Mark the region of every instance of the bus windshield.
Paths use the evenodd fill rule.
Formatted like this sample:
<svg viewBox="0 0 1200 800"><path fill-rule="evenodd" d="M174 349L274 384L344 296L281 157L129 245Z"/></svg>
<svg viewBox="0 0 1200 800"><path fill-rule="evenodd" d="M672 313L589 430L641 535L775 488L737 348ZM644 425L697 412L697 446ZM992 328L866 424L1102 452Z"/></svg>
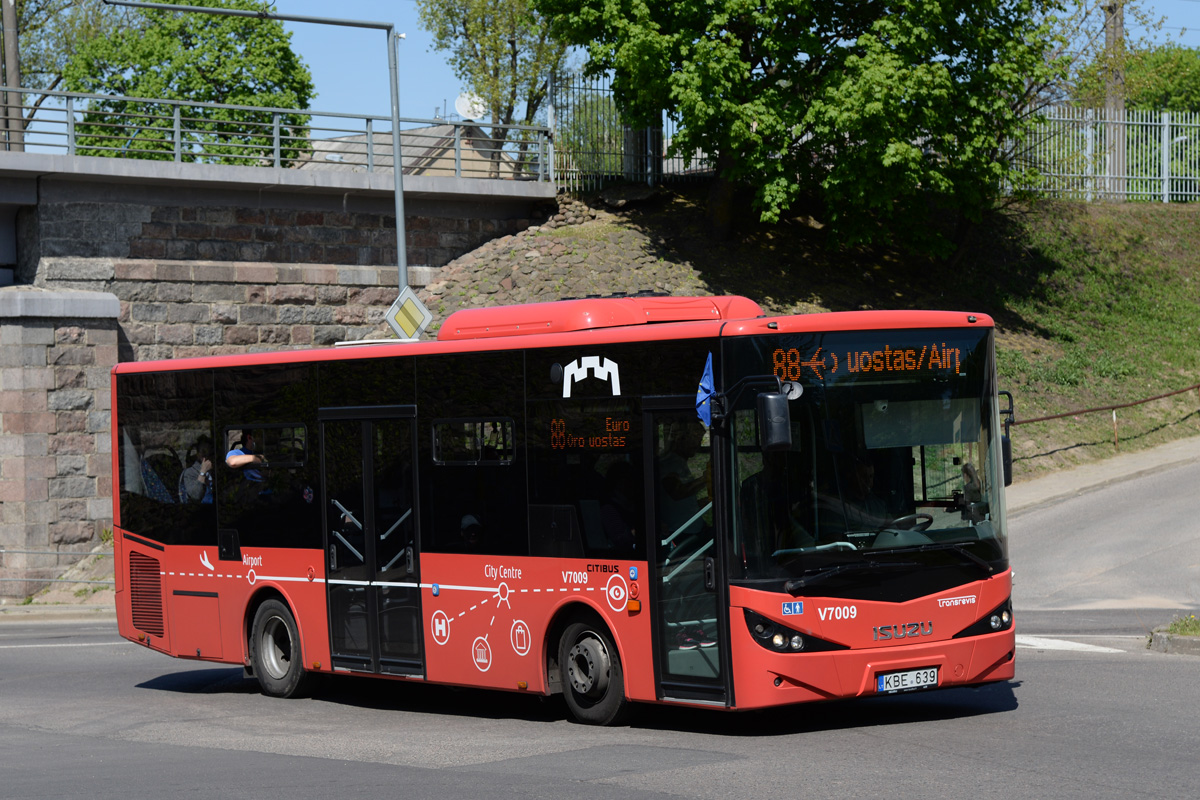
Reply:
<svg viewBox="0 0 1200 800"><path fill-rule="evenodd" d="M1007 568L1002 497L1003 478L997 423L990 330L966 329L784 335L730 343L732 361L742 376L773 374L787 383L793 444L788 451L765 452L760 448L753 398L742 398L734 409L731 432L733 441L733 580L794 594L875 597L897 600L930 590L928 583L895 593L896 575L927 574L945 567L937 581L944 585L983 578Z"/></svg>

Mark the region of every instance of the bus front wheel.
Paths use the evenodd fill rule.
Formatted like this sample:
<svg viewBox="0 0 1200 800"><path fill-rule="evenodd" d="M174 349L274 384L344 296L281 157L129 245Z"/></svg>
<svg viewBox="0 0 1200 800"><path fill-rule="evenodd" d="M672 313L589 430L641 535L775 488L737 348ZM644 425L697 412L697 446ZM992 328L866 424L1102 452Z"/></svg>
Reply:
<svg viewBox="0 0 1200 800"><path fill-rule="evenodd" d="M254 672L265 694L277 697L292 697L300 695L308 683L308 674L303 665L298 629L293 615L287 605L276 599L268 599L260 605L256 612L251 629L250 644L250 657Z"/></svg>
<svg viewBox="0 0 1200 800"><path fill-rule="evenodd" d="M580 622L569 625L560 641L558 659L564 696L572 715L580 722L597 725L608 725L616 723L627 714L629 704L625 696L622 668L616 648L611 638L602 626Z"/></svg>

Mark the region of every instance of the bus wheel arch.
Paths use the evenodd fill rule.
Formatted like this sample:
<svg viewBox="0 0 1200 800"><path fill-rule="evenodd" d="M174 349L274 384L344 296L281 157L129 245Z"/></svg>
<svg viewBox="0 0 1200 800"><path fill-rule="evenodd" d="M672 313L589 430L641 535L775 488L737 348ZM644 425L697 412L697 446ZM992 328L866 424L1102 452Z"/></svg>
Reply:
<svg viewBox="0 0 1200 800"><path fill-rule="evenodd" d="M261 593L247 610L247 660L264 693L270 696L290 698L304 695L311 682L311 675L304 667L302 642L294 613L283 596L275 591Z"/></svg>
<svg viewBox="0 0 1200 800"><path fill-rule="evenodd" d="M551 627L548 645L548 685L557 684L571 713L580 723L611 726L622 720L629 712L629 702L625 692L623 665L614 636L601 616L588 607L571 608L560 616Z"/></svg>

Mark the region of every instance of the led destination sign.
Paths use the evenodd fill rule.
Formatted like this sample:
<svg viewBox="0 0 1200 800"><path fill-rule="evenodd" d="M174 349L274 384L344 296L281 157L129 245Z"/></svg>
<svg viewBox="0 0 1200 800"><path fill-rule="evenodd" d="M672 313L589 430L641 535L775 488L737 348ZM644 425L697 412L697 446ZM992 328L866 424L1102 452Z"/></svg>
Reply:
<svg viewBox="0 0 1200 800"><path fill-rule="evenodd" d="M550 430L550 441L552 450L605 450L622 449L626 447L630 426L630 420L604 417L604 431L595 433L581 433L569 430L566 419L551 419Z"/></svg>
<svg viewBox="0 0 1200 800"><path fill-rule="evenodd" d="M784 381L798 381L805 376L820 379L841 373L894 373L939 372L962 374L962 349L935 342L924 346L895 348L885 344L884 349L866 350L850 349L840 353L820 347L808 358L797 348L777 348L772 352L773 374Z"/></svg>

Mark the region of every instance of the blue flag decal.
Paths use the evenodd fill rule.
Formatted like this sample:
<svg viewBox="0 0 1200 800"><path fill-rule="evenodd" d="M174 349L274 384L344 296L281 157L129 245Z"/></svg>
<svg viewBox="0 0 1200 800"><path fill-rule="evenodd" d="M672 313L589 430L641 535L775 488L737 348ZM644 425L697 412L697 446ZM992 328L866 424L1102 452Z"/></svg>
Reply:
<svg viewBox="0 0 1200 800"><path fill-rule="evenodd" d="M712 365L712 356L711 351L707 357L706 365L698 386L696 398L696 408L698 416L707 427L711 427L712 411L711 401L715 395L715 389Z"/></svg>

